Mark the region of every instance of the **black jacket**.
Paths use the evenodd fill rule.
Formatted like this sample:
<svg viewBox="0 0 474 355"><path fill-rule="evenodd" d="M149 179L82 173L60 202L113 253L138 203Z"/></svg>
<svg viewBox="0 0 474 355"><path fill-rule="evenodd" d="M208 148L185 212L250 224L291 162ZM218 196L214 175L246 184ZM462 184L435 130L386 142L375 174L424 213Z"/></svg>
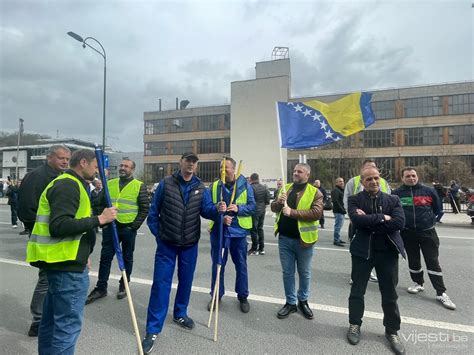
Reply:
<svg viewBox="0 0 474 355"><path fill-rule="evenodd" d="M348 210L349 216L353 225L356 230L350 246L350 251L352 255L368 259L372 256L372 238L387 238L388 244L405 258L406 256L403 241L400 234L400 230L404 228L405 218L404 213L398 196L389 195L380 191L377 193L375 203L377 207L378 211L373 211L372 200L368 192L364 190L357 194L349 197L348 202ZM355 209L360 209L364 211L366 215L358 215ZM392 219L388 221L384 221L384 215L389 215Z"/></svg>
<svg viewBox="0 0 474 355"><path fill-rule="evenodd" d="M8 205L15 206L17 206L18 202L18 193L19 189L17 186L13 185L9 185L6 192L6 196L8 197Z"/></svg>
<svg viewBox="0 0 474 355"><path fill-rule="evenodd" d="M266 210L266 206L270 204L270 193L268 189L265 185L263 185L258 182L251 184L252 187L254 192L254 196L256 204L256 215L260 215L265 214Z"/></svg>
<svg viewBox="0 0 474 355"><path fill-rule="evenodd" d="M55 182L53 186L48 190L47 197L50 204L51 211L50 215L49 230L51 237L62 237L83 234L80 240L79 248L76 260L56 263L48 263L40 261L31 263L32 265L42 269L72 272L83 272L85 268L90 254L92 253L96 238L94 229L99 226L99 221L97 216L92 216L88 218L76 219L74 217L79 207L80 195L80 191L77 183L70 179L62 179ZM89 184L72 170L67 170L68 173L75 176L82 182L85 189L88 190Z"/></svg>
<svg viewBox="0 0 474 355"><path fill-rule="evenodd" d="M62 173L53 169L47 164L44 165L26 174L20 186L18 198L18 217L22 222L32 224L35 222L40 196L48 184Z"/></svg>
<svg viewBox="0 0 474 355"><path fill-rule="evenodd" d="M394 191L392 193L400 198L404 210L406 223L405 224L405 229L425 230L434 228L436 221L436 217L441 211L441 202L437 192L432 188L419 183L414 186L409 186L403 185Z"/></svg>
<svg viewBox="0 0 474 355"><path fill-rule="evenodd" d="M346 214L347 212L344 206L343 200L344 194L344 189L343 189L338 186L336 186L331 192L331 197L333 205L333 213Z"/></svg>

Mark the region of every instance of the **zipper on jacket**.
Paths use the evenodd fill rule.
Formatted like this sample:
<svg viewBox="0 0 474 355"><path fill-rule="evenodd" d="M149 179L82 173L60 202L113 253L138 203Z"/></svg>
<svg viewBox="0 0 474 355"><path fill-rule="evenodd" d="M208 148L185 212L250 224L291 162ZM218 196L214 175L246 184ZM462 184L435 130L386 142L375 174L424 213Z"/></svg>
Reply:
<svg viewBox="0 0 474 355"><path fill-rule="evenodd" d="M370 259L371 251L371 247L372 241L371 243L372 237L373 233L374 234L372 231L369 237L368 253L367 261L368 260Z"/></svg>
<svg viewBox="0 0 474 355"><path fill-rule="evenodd" d="M400 255L402 255L403 258L405 259L405 258L396 244L390 237L387 233L387 236L390 241L395 247Z"/></svg>
<svg viewBox="0 0 474 355"><path fill-rule="evenodd" d="M414 225L414 229L416 229L416 222L415 205L413 191L412 187L410 187L410 191L412 199L413 207L412 205L413 211L413 217Z"/></svg>

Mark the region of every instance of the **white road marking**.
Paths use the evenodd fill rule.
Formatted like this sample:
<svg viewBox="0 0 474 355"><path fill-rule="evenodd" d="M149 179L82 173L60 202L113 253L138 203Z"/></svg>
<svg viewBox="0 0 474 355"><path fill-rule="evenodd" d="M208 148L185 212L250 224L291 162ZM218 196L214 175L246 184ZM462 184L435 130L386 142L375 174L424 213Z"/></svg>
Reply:
<svg viewBox="0 0 474 355"><path fill-rule="evenodd" d="M402 323L425 327L436 328L440 329L470 333L474 333L474 326L462 324L437 321L411 317L402 316ZM328 312L342 314L348 314L348 308L314 303L309 303L309 306L313 309ZM285 303L285 299L256 295L248 295L250 300L273 304L281 305ZM0 258L0 263L22 266L31 267L28 263L10 259ZM383 313L368 311L364 311L364 317L367 318L382 320L383 318ZM153 281L148 279L132 277L132 282L134 283L151 286ZM205 287L193 286L191 290L198 293L209 294L211 289ZM120 280L121 275L114 274L110 274L110 279ZM236 297L236 293L226 291L226 297ZM90 271L89 275L97 277L99 273ZM173 283L171 288L175 289L177 288L177 284Z"/></svg>

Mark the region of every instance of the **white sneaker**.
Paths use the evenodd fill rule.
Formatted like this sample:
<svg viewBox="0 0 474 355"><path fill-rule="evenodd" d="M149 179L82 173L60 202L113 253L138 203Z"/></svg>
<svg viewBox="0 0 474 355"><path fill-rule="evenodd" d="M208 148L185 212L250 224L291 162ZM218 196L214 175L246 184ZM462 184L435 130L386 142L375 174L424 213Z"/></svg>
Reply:
<svg viewBox="0 0 474 355"><path fill-rule="evenodd" d="M450 300L449 296L445 293L444 293L440 296L436 296L436 299L446 308L451 310L455 310L456 309L456 305Z"/></svg>
<svg viewBox="0 0 474 355"><path fill-rule="evenodd" d="M407 291L411 294L416 294L424 291L424 287L423 286L418 284L419 283L416 283L412 286L408 287Z"/></svg>
<svg viewBox="0 0 474 355"><path fill-rule="evenodd" d="M371 272L370 276L369 281L374 282L378 282L378 279L374 271L371 271Z"/></svg>
<svg viewBox="0 0 474 355"><path fill-rule="evenodd" d="M19 227L16 225L12 225L13 230L14 229L17 229Z"/></svg>

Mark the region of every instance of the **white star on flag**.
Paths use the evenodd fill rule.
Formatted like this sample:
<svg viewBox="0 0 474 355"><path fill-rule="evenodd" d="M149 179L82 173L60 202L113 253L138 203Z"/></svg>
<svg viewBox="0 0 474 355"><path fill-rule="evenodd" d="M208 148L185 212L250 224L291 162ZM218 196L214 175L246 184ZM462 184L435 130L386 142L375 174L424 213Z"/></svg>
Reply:
<svg viewBox="0 0 474 355"><path fill-rule="evenodd" d="M321 115L319 115L316 111L315 114L311 117L313 117L313 121L317 121L315 120L320 121L321 119Z"/></svg>
<svg viewBox="0 0 474 355"><path fill-rule="evenodd" d="M303 113L303 114L305 117L309 115L311 115L312 110L306 109Z"/></svg>
<svg viewBox="0 0 474 355"><path fill-rule="evenodd" d="M292 105L293 107L294 103L292 102L288 102L287 105Z"/></svg>
<svg viewBox="0 0 474 355"><path fill-rule="evenodd" d="M327 125L323 120L321 123L320 121L321 129L326 130Z"/></svg>
<svg viewBox="0 0 474 355"><path fill-rule="evenodd" d="M338 136L335 138L334 137L334 141L336 141L336 142L342 139Z"/></svg>
<svg viewBox="0 0 474 355"><path fill-rule="evenodd" d="M298 112L298 111L302 112L302 109L303 107L299 105L299 103L295 106L294 107L295 111Z"/></svg>
<svg viewBox="0 0 474 355"><path fill-rule="evenodd" d="M333 139L333 132L330 131L330 130L327 132L325 132L326 138L330 138Z"/></svg>

